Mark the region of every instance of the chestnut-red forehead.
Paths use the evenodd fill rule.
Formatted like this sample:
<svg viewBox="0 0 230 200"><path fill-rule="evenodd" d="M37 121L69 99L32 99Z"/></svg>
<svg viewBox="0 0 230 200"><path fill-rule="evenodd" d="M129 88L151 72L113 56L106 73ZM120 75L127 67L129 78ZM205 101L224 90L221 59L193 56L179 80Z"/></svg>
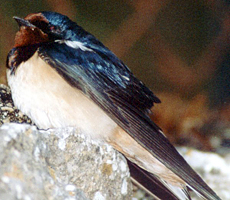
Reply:
<svg viewBox="0 0 230 200"><path fill-rule="evenodd" d="M33 22L40 21L41 22L42 21L46 23L49 23L49 21L44 17L42 13L33 13L28 15L24 18L29 21L33 24Z"/></svg>

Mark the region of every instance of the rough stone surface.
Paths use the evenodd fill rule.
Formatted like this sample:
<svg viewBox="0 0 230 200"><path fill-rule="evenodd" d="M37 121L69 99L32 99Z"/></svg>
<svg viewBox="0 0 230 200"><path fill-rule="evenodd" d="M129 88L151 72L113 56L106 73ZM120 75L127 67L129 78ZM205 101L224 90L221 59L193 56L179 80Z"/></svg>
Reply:
<svg viewBox="0 0 230 200"><path fill-rule="evenodd" d="M21 111L20 111L15 107L14 106L9 87L6 86L2 84L0 84L0 126L5 123L12 122L23 123L32 124L32 121L25 115L23 115Z"/></svg>
<svg viewBox="0 0 230 200"><path fill-rule="evenodd" d="M215 153L205 152L200 151L184 147L182 148L178 148L179 151L194 170L200 174L200 175L205 181L218 195L221 199L226 200L230 200L230 153L221 156ZM194 195L193 200L199 199L198 198L198 197Z"/></svg>
<svg viewBox="0 0 230 200"><path fill-rule="evenodd" d="M108 145L93 142L89 139L84 137L79 130L73 128L55 129L44 131L38 131L36 127L23 124L15 124L5 124L0 127L0 133L1 137L0 144L0 199L15 200L15 199L36 200L50 199L61 200L65 199L72 200L72 199L83 200L89 199L96 200L130 199L132 191L129 176L129 171L124 157Z"/></svg>

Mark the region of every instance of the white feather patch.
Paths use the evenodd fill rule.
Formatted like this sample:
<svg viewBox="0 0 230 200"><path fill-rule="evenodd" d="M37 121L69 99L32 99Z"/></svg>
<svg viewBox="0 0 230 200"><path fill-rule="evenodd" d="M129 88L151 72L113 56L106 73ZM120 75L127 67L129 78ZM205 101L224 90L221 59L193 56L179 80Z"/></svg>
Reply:
<svg viewBox="0 0 230 200"><path fill-rule="evenodd" d="M78 41L64 40L55 40L55 42L57 42L61 44L65 43L66 45L72 48L77 49L81 49L83 51L93 51L93 50L87 47L85 47L83 43Z"/></svg>

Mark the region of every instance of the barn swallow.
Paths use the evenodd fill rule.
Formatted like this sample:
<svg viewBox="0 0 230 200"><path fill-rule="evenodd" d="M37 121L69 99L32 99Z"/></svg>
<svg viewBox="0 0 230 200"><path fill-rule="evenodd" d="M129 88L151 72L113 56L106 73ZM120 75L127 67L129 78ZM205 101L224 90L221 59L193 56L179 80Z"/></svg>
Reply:
<svg viewBox="0 0 230 200"><path fill-rule="evenodd" d="M7 79L12 92L13 101L20 110L31 118L40 129L67 127L77 127L93 139L110 144L127 158L135 179L156 195L159 199L186 200L191 199L189 194L188 189L195 191L200 196L209 200L221 200L215 193L187 163L165 136L159 127L150 120L149 113L154 103L160 103L159 99L139 80L135 77L125 64L97 39L66 16L53 12L40 12L38 13L30 14L24 18L14 17L19 26L19 30L16 34L14 47L9 53L7 59ZM164 192L155 191L160 189Z"/></svg>

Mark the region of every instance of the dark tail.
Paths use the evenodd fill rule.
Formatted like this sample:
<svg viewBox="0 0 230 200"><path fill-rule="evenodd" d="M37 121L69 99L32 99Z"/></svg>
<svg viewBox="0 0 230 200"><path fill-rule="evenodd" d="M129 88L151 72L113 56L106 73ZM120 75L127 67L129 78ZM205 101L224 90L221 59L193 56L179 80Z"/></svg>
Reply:
<svg viewBox="0 0 230 200"><path fill-rule="evenodd" d="M129 166L131 177L135 180L134 183L136 183L142 186L144 190L148 192L151 195L159 198L160 199L166 199L175 200L179 200L179 198L177 197L167 188L165 186L158 178L146 171L139 167L135 164L128 160L127 161Z"/></svg>

